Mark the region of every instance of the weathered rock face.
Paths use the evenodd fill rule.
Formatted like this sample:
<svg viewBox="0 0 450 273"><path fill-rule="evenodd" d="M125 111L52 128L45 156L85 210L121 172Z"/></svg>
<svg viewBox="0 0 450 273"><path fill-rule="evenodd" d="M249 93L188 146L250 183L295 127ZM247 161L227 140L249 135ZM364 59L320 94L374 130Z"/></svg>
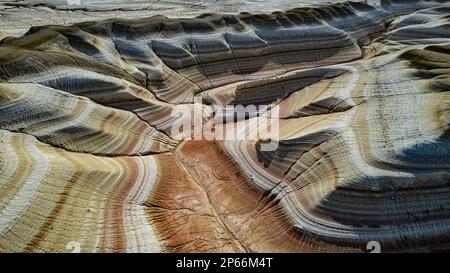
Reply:
<svg viewBox="0 0 450 273"><path fill-rule="evenodd" d="M34 27L23 37L2 39L0 45L0 251L62 252L74 241L85 252L246 252L325 252L365 250L368 241L379 241L384 251L428 251L448 248L450 243L450 94L450 5L443 1L384 2L382 6L348 3L263 14L208 14L188 19L171 19L160 16L137 20L114 19L63 26ZM269 151L260 148L267 138L230 140L184 140L170 129L181 119L172 113L178 105L192 106L195 101L204 101L202 122L211 124L211 107L229 105L279 105L279 136L276 149ZM255 117L250 116L245 120L233 119L226 124L237 125L255 122ZM229 127L217 125L214 129L227 131Z"/></svg>
<svg viewBox="0 0 450 273"><path fill-rule="evenodd" d="M169 1L153 0L109 0L107 1L89 0L0 0L0 39L10 36L18 37L26 33L30 26L61 25L70 25L76 23L87 21L98 21L110 18L135 19L144 18L157 15L164 15L172 18L187 17L192 17L207 13L219 13L236 14L242 12L250 12L257 11L260 13L268 13L279 10L286 10L295 8L306 5L315 6L339 2L345 2L345 0L279 0L275 1L233 0L220 1L202 0L173 0Z"/></svg>

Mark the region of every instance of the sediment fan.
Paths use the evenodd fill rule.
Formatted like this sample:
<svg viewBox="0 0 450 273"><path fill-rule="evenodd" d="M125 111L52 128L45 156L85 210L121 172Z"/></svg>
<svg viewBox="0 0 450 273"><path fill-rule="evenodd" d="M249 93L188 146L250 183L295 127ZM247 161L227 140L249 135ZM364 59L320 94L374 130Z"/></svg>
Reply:
<svg viewBox="0 0 450 273"><path fill-rule="evenodd" d="M450 93L450 4L446 1L391 1L375 7L352 2L313 8L301 8L269 14L205 15L189 19L171 19L160 16L135 21L115 19L64 26L35 27L21 38L6 38L0 42L0 251L64 252L69 242L78 242L83 252L243 252L362 251L369 241L379 241L384 251L428 251L448 248L450 243ZM261 151L259 141L184 141L170 133L175 119L171 114L176 104L193 104L196 97L211 103L238 105L277 103L281 108L279 147L274 151Z"/></svg>

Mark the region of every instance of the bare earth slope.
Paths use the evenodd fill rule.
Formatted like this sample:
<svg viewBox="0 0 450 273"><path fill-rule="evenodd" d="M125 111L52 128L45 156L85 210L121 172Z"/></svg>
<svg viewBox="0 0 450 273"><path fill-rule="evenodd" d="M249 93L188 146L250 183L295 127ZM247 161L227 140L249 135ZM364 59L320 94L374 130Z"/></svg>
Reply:
<svg viewBox="0 0 450 273"><path fill-rule="evenodd" d="M33 26L23 37L3 39L0 43L0 251L64 252L69 242L78 242L83 252L344 252L364 251L368 241L378 241L384 251L431 251L449 248L450 236L450 4L446 1L384 1L378 6L348 2L269 13L207 13L194 18L172 18L157 16L134 20L112 19L79 23L69 26ZM260 146L268 139L246 140L184 140L170 129L181 120L171 114L178 105L192 106L195 101L205 101L203 121L208 122L212 105L280 105L278 149L264 151ZM237 125L255 120L251 117L246 120L230 120Z"/></svg>

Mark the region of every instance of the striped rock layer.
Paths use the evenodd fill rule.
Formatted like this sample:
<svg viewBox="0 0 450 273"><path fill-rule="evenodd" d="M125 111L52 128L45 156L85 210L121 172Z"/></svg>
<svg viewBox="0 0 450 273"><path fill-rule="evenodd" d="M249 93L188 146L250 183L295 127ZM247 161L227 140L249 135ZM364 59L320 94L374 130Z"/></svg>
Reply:
<svg viewBox="0 0 450 273"><path fill-rule="evenodd" d="M382 5L374 7L353 2L263 14L242 13L237 15L205 14L196 18L175 19L159 16L137 20L114 19L63 26L34 27L21 38L5 38L0 43L0 251L11 252L186 252L365 252L368 241L378 241L383 251L428 251L448 249L450 244L450 38L450 5L445 1L382 1ZM238 132L239 140L184 140L170 129L181 119L172 113L178 105L192 106L195 100L205 102L203 122L211 122L210 105L279 105L279 134L274 151L262 148L269 138L247 139ZM252 115L245 120L233 119L228 122L235 126L257 122ZM228 131L227 127L218 125L214 129Z"/></svg>

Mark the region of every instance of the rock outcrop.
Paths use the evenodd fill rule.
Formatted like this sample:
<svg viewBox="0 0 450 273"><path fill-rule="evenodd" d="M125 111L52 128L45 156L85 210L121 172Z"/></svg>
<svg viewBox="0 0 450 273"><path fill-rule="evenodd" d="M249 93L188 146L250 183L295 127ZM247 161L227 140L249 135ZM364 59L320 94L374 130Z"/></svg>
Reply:
<svg viewBox="0 0 450 273"><path fill-rule="evenodd" d="M268 14L204 14L197 17L172 19L160 16L135 20L113 19L80 23L69 26L34 26L23 37L3 39L0 44L0 252L65 252L70 242L76 242L83 252L343 252L365 251L368 241L378 241L384 251L428 251L448 249L450 242L450 94L450 5L444 1L392 1L376 6L350 2L310 8L304 7ZM236 139L188 140L171 129L183 119L173 112L179 105L190 107L203 101L200 121L228 133L231 125L241 128L247 124L258 124L257 114L228 119L226 125L214 123L212 108L228 106L269 106L268 114L278 109L279 136L275 139L268 135L249 140L238 130ZM273 141L277 148L270 150L261 148L268 141Z"/></svg>

